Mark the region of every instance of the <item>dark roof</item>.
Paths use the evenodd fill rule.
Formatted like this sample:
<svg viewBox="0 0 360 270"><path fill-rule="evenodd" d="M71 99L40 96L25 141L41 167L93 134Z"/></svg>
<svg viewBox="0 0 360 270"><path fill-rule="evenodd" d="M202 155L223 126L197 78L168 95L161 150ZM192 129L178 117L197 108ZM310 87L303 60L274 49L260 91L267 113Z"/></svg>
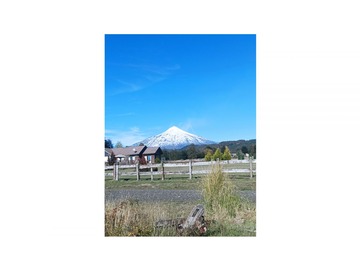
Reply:
<svg viewBox="0 0 360 270"><path fill-rule="evenodd" d="M146 155L157 154L161 154L163 153L160 147L147 147L144 153L142 154Z"/></svg>
<svg viewBox="0 0 360 270"><path fill-rule="evenodd" d="M145 151L146 147L147 146L137 146L133 147L117 148L113 148L111 149L115 156L121 155L128 156L137 156L141 154Z"/></svg>

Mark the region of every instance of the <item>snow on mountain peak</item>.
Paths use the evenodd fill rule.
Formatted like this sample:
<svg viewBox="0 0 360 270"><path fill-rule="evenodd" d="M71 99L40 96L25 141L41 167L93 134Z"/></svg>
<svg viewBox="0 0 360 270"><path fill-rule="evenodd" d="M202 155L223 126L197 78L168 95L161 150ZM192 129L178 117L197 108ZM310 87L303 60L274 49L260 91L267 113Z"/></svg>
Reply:
<svg viewBox="0 0 360 270"><path fill-rule="evenodd" d="M164 132L170 131L168 132L172 131L170 132L175 131L184 131L182 130L176 126L173 126L171 127L166 131Z"/></svg>
<svg viewBox="0 0 360 270"><path fill-rule="evenodd" d="M142 143L149 147L154 147L158 146L165 149L179 149L191 144L198 145L207 144L211 144L216 143L201 137L194 134L189 133L175 126L172 126L164 132L160 134L150 137L134 145Z"/></svg>
<svg viewBox="0 0 360 270"><path fill-rule="evenodd" d="M191 134L175 126L173 126L169 128L169 129L162 133L163 134L176 134L174 135L178 134L180 135L181 134Z"/></svg>

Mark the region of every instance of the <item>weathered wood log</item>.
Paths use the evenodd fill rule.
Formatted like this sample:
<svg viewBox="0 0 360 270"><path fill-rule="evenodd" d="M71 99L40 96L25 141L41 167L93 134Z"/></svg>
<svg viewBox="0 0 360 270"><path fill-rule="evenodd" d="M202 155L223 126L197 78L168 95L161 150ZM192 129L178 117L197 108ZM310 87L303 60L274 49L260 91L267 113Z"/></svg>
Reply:
<svg viewBox="0 0 360 270"><path fill-rule="evenodd" d="M162 220L157 221L155 225L155 227L159 228L170 227L177 227L183 224L185 220L185 218L177 218L179 219Z"/></svg>
<svg viewBox="0 0 360 270"><path fill-rule="evenodd" d="M207 229L205 220L204 215L205 210L203 206L204 205L196 205L192 210L188 216L187 218L181 218L169 220L160 220L156 222L155 227L159 228L170 227L176 227L177 232L181 235L185 233L191 234L193 232L197 232L195 233L201 234L205 233Z"/></svg>
<svg viewBox="0 0 360 270"><path fill-rule="evenodd" d="M201 229L205 224L204 214L205 210L203 206L199 204L194 207L187 218L183 225L183 229L187 230L190 229L190 230L194 229L203 230ZM206 227L204 227L204 232L206 231Z"/></svg>

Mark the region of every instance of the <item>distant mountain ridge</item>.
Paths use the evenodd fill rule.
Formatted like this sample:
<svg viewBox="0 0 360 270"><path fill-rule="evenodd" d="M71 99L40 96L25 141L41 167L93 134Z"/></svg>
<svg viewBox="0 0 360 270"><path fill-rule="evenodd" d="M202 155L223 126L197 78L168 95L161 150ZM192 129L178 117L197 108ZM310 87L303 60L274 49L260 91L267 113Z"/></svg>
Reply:
<svg viewBox="0 0 360 270"><path fill-rule="evenodd" d="M256 148L256 139L252 139L248 140L244 140L228 141L223 141L218 143L206 145L199 145L194 147L199 151L203 151L206 149L204 148L209 148L213 149L220 148L224 146L226 146L229 148L230 152L235 153L239 151L240 151L243 146L247 147L248 150L255 146ZM180 150L187 150L189 146L185 146L185 147Z"/></svg>
<svg viewBox="0 0 360 270"><path fill-rule="evenodd" d="M216 144L216 142L212 141L191 133L185 131L175 126L173 126L164 132L154 136L148 138L140 142L134 144L133 146L137 146L141 143L149 147L160 147L163 149L180 149L192 144L197 145L205 145Z"/></svg>

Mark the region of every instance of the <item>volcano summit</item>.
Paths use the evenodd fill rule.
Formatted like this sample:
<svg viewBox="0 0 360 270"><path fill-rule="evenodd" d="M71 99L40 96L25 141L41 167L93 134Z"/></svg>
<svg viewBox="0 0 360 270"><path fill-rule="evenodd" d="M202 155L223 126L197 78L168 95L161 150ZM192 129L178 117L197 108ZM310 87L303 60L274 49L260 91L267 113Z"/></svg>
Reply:
<svg viewBox="0 0 360 270"><path fill-rule="evenodd" d="M182 148L191 144L198 145L214 144L217 142L212 141L196 135L187 132L175 126L173 126L164 132L160 134L150 137L133 145L136 146L142 143L149 147L153 147L157 146L166 149L178 149Z"/></svg>

